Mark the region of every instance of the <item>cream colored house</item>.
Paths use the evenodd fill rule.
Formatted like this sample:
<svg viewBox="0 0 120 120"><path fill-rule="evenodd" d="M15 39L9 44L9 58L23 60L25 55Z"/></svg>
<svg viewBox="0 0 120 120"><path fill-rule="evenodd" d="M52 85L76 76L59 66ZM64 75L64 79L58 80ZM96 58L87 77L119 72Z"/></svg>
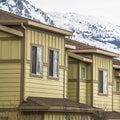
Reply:
<svg viewBox="0 0 120 120"><path fill-rule="evenodd" d="M68 98L77 102L78 102L90 105L90 106L95 107L101 108L105 111L107 111L105 117L109 117L109 119L113 119L118 118L120 119L120 94L120 60L113 59L119 56L118 55L114 53L97 48L75 41L66 39L66 44L67 46L71 46L71 50L70 47L67 49L69 58L68 59Z"/></svg>
<svg viewBox="0 0 120 120"><path fill-rule="evenodd" d="M0 10L0 120L14 120L18 119L23 120L28 120L26 119L32 120L36 119L41 120L66 120L70 119L74 120L78 119L79 120L90 120L93 113L97 108L90 107L86 104L79 103L79 101L72 101L67 98L68 88L67 90L68 80L67 82L68 74L68 64L67 53L65 49L65 36L70 36L73 34L70 32L65 30L50 26L30 20L4 11ZM88 59L88 63L92 61Z"/></svg>

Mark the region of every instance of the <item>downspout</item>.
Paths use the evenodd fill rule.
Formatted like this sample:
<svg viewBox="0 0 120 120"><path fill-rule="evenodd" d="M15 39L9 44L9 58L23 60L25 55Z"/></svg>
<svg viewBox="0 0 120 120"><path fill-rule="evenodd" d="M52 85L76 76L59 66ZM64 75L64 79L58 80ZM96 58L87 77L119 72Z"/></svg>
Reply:
<svg viewBox="0 0 120 120"><path fill-rule="evenodd" d="M114 83L113 85L114 81L114 79L113 75L114 71L113 66L113 57L112 60L112 112L113 110L113 106L114 108L113 103L113 94L114 96L113 91L114 90L113 87Z"/></svg>
<svg viewBox="0 0 120 120"><path fill-rule="evenodd" d="M26 64L25 66L26 62L26 46L25 48L26 44L26 35L25 31L26 33L26 28L23 23L20 24L21 26L24 30L24 38L21 45L21 50L22 48L21 53L22 51L21 56L22 61L21 68L21 97L20 101L23 102L25 98L25 94L24 96L25 90L25 76Z"/></svg>
<svg viewBox="0 0 120 120"><path fill-rule="evenodd" d="M67 58L66 58L66 54L68 54L66 53L65 45L64 45L64 68L63 69L64 69L63 76L64 76L64 78L63 78L63 98L66 98L67 97L67 93L66 93L66 97L65 97L65 87L68 88L66 87L66 81L65 80L67 80L65 79L65 72L66 72L66 60ZM67 92L67 91L66 92Z"/></svg>

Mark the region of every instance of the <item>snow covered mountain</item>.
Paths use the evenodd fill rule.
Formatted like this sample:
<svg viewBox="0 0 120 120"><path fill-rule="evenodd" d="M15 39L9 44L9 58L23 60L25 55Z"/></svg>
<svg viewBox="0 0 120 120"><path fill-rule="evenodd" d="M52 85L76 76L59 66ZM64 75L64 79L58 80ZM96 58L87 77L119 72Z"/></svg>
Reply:
<svg viewBox="0 0 120 120"><path fill-rule="evenodd" d="M71 38L75 40L77 40L87 44L92 45L97 47L115 52L120 54L120 26L111 24L111 23L103 21L94 17L81 15L76 13L70 13L72 12L66 13L60 13L56 12L52 13L46 13L40 9L39 9L32 5L26 0L0 0L0 9L5 10L18 15L22 16L47 24L54 26L55 26L69 30L73 32L74 32L74 34Z"/></svg>

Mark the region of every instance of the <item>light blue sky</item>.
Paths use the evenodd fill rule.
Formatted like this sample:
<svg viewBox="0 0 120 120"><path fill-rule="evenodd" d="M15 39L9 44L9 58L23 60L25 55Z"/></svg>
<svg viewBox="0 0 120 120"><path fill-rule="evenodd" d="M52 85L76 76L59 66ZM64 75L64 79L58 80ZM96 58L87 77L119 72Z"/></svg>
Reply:
<svg viewBox="0 0 120 120"><path fill-rule="evenodd" d="M80 14L87 15L89 15L97 17L103 19L101 20L110 21L112 23L114 23L120 25L120 0L27 0L32 4L36 6L36 7L41 9L46 12L51 12L49 11L56 12L54 11L65 12L76 12Z"/></svg>

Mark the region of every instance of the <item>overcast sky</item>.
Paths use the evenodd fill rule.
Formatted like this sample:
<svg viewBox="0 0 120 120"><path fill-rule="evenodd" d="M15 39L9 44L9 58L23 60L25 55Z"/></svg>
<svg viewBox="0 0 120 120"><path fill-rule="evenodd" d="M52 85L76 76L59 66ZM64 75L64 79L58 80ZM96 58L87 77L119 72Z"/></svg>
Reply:
<svg viewBox="0 0 120 120"><path fill-rule="evenodd" d="M39 8L46 12L52 12L50 11L54 12L58 11L59 12L75 12L80 14L94 16L102 19L103 20L108 21L112 23L120 25L120 0L28 0L29 2L38 8Z"/></svg>

